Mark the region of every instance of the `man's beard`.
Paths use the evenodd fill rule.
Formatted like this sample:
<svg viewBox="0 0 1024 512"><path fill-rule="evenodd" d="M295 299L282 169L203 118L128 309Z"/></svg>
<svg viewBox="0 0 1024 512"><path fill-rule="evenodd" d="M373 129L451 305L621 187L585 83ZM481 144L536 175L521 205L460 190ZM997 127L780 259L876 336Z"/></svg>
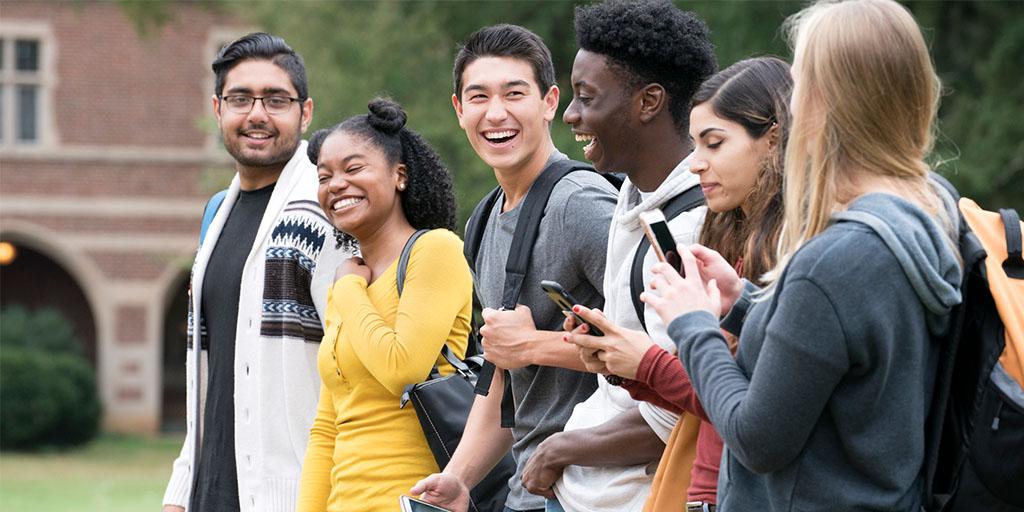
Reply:
<svg viewBox="0 0 1024 512"><path fill-rule="evenodd" d="M238 164L248 167L269 167L286 163L291 159L299 145L299 137L295 137L292 142L281 138L281 132L273 131L268 128L251 126L238 132L235 139L229 140L225 137L223 141L226 150ZM272 133L275 138L270 147L271 153L262 152L256 155L249 154L242 141L242 131L261 129Z"/></svg>

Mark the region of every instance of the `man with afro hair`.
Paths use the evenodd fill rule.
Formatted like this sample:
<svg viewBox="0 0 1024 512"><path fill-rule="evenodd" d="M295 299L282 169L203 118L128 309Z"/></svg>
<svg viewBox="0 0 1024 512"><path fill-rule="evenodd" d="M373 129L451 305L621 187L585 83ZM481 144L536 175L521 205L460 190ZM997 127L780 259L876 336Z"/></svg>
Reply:
<svg viewBox="0 0 1024 512"><path fill-rule="evenodd" d="M702 82L715 71L715 56L705 23L663 0L629 3L618 0L576 8L575 27L579 48L571 75L573 97L563 116L580 142L587 142L583 152L600 172L625 172L628 178L620 191L610 230L603 292L606 298L604 314L610 322L603 338L583 337L584 330L575 330L570 339L584 338L601 346L580 347L580 355L591 371L608 373L601 358L636 345L637 360L650 345L630 343L615 326L636 330L646 329L653 341L672 351L673 346L658 315L650 308L639 317L631 288L633 258L644 235L638 219L640 212L664 208L669 201L687 192L699 199L699 178L690 172L686 157L693 150L688 134L690 101ZM548 497L547 510L590 511L641 511L653 483L652 473L680 416L651 404L634 400L625 389L598 375L598 388L592 396L576 406L563 431L543 441L528 461L523 477L526 489ZM671 218L669 224L678 244L696 243L706 209L700 205ZM694 473L702 487L695 498L714 504L718 461L712 461L713 470ZM650 281L650 269L657 260L650 248L644 256L644 284ZM689 435L697 437L697 418Z"/></svg>

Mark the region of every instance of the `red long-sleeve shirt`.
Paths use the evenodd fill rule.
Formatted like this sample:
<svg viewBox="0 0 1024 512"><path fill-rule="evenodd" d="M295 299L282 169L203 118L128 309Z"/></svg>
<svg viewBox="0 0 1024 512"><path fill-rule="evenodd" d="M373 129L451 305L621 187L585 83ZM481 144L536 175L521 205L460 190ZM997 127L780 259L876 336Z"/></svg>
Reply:
<svg viewBox="0 0 1024 512"><path fill-rule="evenodd" d="M676 413L690 413L702 419L698 434L696 456L691 473L691 482L687 492L687 501L703 501L709 503L716 503L717 480L723 445L722 440L711 424L679 359L657 345L653 345L645 354L638 367L636 380L625 379L622 385L634 399L648 402Z"/></svg>

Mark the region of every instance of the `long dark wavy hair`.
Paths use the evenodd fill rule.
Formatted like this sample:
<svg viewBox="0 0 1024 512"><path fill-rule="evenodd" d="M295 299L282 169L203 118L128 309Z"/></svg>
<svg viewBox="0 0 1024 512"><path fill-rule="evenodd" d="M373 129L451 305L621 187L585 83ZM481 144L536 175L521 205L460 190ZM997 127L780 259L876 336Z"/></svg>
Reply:
<svg viewBox="0 0 1024 512"><path fill-rule="evenodd" d="M745 200L750 214L746 216L740 207L724 212L708 211L700 237L700 243L717 251L728 261L735 263L742 260L741 276L760 284L762 274L774 268L783 217L783 166L790 122L789 104L793 86L788 63L774 57L758 57L737 62L708 79L694 96L693 107L710 102L711 109L717 116L740 124L753 139L768 136L773 127L777 127L773 135L776 139L770 153L761 165L755 185Z"/></svg>
<svg viewBox="0 0 1024 512"><path fill-rule="evenodd" d="M405 127L407 116L401 105L387 98L376 98L368 104L369 113L351 117L329 128L319 130L311 136L306 154L312 163L317 164L322 146L327 137L337 132L345 132L362 137L376 146L385 156L389 165L404 164L406 168L406 188L400 195L401 207L411 226L417 230L442 228L454 231L456 220L456 205L452 177L435 150L417 133ZM336 229L335 234L339 247L354 248L358 245L356 239L349 234Z"/></svg>

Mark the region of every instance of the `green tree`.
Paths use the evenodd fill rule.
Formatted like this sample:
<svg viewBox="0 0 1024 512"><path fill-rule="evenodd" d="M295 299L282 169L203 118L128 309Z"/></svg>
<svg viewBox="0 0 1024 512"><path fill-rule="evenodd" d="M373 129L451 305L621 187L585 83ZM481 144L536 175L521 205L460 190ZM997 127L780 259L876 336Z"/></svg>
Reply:
<svg viewBox="0 0 1024 512"><path fill-rule="evenodd" d="M452 86L451 67L457 43L481 26L503 22L523 25L542 36L551 49L562 90L561 103L563 110L571 94L568 77L576 48L573 26L573 2L559 1L490 2L486 1L436 1L402 2L390 0L377 2L223 2L211 8L227 11L283 37L306 58L316 107L313 128L328 126L348 116L365 112L367 102L377 94L388 94L408 108L411 128L420 131L439 151L453 171L463 222L476 201L495 184L492 172L473 154L453 113L450 100ZM906 1L924 30L946 92L940 112L940 132L933 158L939 171L951 179L963 193L988 208L1009 205L1024 211L1024 167L1024 88L1020 84L1020 63L1024 61L1024 1L944 2ZM682 8L694 11L709 24L721 68L746 57L773 54L789 59L791 52L779 28L786 18L807 4L793 1L676 1ZM121 0L141 28L166 21L171 8L165 0L153 3ZM575 158L582 158L581 146L573 141L568 128L557 119L551 128L557 146Z"/></svg>

